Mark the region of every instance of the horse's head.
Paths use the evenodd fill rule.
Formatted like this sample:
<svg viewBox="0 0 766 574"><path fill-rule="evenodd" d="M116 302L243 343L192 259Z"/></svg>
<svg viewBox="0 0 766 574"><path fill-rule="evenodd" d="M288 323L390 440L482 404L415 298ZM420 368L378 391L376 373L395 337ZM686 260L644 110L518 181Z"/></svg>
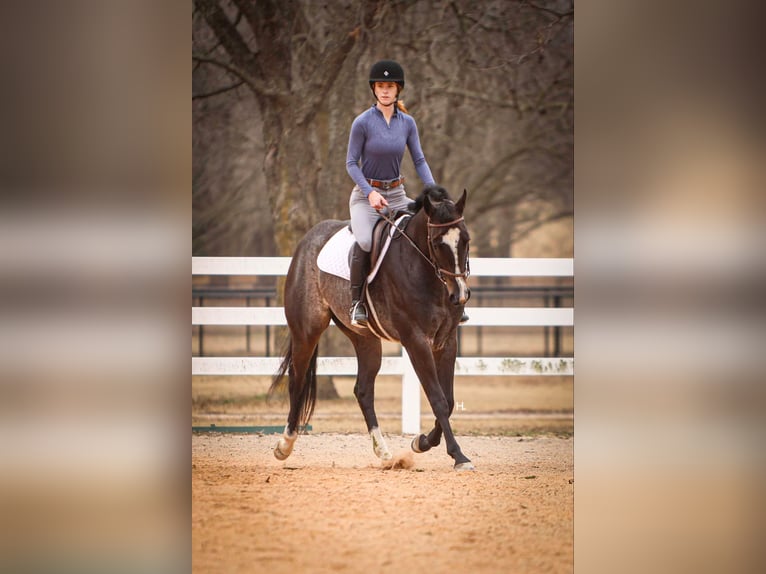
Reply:
<svg viewBox="0 0 766 574"><path fill-rule="evenodd" d="M467 284L467 279L469 275L468 256L470 237L463 216L467 193L465 189L457 203L452 201L443 187L428 185L412 205L417 210L422 208L427 217L427 236L429 256L439 277L447 288L450 301L455 305L464 305L470 297L470 290Z"/></svg>

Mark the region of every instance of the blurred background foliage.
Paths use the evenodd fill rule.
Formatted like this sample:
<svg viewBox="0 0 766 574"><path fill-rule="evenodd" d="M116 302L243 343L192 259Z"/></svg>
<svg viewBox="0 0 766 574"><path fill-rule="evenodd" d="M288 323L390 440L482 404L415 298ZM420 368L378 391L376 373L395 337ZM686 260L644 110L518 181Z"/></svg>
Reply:
<svg viewBox="0 0 766 574"><path fill-rule="evenodd" d="M467 217L472 233L473 256L572 256L574 126L573 43L574 10L572 1L452 0L344 0L336 1L298 0L195 0L193 7L193 254L215 256L290 256L300 237L322 218L348 219L348 197L353 185L344 168L348 135L353 118L374 103L367 81L370 65L380 59L395 59L405 67L406 87L401 97L418 123L423 148L437 182L455 195L468 189ZM404 155L403 174L409 179L408 194L414 197L421 187L408 153Z"/></svg>

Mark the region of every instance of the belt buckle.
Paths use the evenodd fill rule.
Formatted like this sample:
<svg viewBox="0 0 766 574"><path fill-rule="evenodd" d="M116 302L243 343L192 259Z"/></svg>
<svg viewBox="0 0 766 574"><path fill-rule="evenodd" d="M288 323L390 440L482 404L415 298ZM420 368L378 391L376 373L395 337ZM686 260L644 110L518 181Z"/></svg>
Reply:
<svg viewBox="0 0 766 574"><path fill-rule="evenodd" d="M390 189L390 182L384 182L383 185L383 189L387 191Z"/></svg>

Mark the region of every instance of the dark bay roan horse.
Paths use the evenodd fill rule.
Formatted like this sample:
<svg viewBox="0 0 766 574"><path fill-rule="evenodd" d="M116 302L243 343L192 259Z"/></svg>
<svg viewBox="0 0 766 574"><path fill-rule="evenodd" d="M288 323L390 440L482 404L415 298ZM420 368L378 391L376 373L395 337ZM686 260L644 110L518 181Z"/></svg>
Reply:
<svg viewBox="0 0 766 574"><path fill-rule="evenodd" d="M412 449L420 454L438 445L444 433L447 451L454 460L456 470L473 470L473 465L460 449L449 423L454 404L453 384L457 344L457 328L470 292L467 284L469 235L463 217L467 191L454 203L442 187L428 185L410 207L414 214L405 229L406 237L396 234L374 280L367 288L382 330L405 347L436 418L434 427L427 436L422 434L412 440ZM290 410L285 430L274 450L275 456L282 461L291 454L297 435L297 427L309 423L316 401L316 368L319 338L332 320L353 344L359 364L354 392L372 438L374 453L384 461L393 458L379 428L374 406L374 383L382 361L382 341L368 329L350 324L349 311L351 300L348 280L319 270L316 257L324 245L348 221L326 220L313 227L297 246L286 279L284 296L286 317L290 335L287 351L269 393L280 387L286 372L289 379ZM368 304L368 315L374 319Z"/></svg>

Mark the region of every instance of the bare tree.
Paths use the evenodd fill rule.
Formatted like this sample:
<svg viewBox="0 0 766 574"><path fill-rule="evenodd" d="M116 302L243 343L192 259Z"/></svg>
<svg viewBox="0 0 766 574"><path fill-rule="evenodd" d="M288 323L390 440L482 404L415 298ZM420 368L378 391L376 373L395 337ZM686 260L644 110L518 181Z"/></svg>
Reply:
<svg viewBox="0 0 766 574"><path fill-rule="evenodd" d="M195 7L213 34L216 41L205 49L198 49L193 55L195 62L220 67L233 78L222 90L241 85L249 88L259 109L264 148L263 167L268 200L273 218L276 247L281 255L290 255L300 237L323 216L317 196L320 185L322 124L315 119L326 110L327 95L346 59L350 57L358 40L373 23L381 3L373 1L351 2L332 2L321 5L300 0L234 0L230 2L215 0L195 0ZM322 18L313 17L321 11Z"/></svg>
<svg viewBox="0 0 766 574"><path fill-rule="evenodd" d="M412 52L420 55L420 74L430 79L418 95L428 104L423 113L430 150L437 149L439 177L472 191L468 212L473 221L481 218L500 240L493 247L487 233L476 237L479 252L486 255L508 256L510 242L547 222L573 215L573 121L573 4L567 1L549 2L544 6L524 1L490 1L478 3L467 0L456 0L442 4L442 10L436 10L437 2L423 13L422 29L427 33L414 35L407 41Z"/></svg>
<svg viewBox="0 0 766 574"><path fill-rule="evenodd" d="M242 0L196 0L194 38L195 113L210 113L199 102L220 99L230 111L219 119L232 125L232 155L249 153L247 160L228 164L217 185L202 176L195 178L195 224L220 220L238 204L241 208L231 216L239 222L211 229L202 244L222 233L242 233L246 218L259 215L254 206L268 201L277 253L289 255L300 236L318 219L347 217L347 199L352 184L345 171L345 151L351 120L373 102L365 79L371 63L384 57L402 61L408 77L404 97L419 126L424 149L437 181L454 190L469 189L468 217L482 220L481 233L474 233L476 252L481 255L508 255L510 243L546 222L573 216L573 3L568 0L533 2L522 0L440 0L315 2L308 0L249 2ZM402 171L410 180L409 193L417 193L415 172L406 155ZM253 108L246 137L236 111ZM245 165L257 175L244 177Z"/></svg>

